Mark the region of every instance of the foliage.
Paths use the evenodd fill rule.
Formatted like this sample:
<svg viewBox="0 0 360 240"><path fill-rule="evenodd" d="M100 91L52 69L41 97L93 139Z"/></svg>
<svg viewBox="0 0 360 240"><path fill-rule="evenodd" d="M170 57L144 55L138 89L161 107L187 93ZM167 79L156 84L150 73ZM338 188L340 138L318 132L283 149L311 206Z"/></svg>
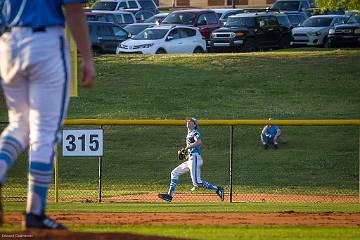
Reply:
<svg viewBox="0 0 360 240"><path fill-rule="evenodd" d="M88 2L84 4L84 6L90 8L92 5L93 4L97 1L95 0L89 0Z"/></svg>
<svg viewBox="0 0 360 240"><path fill-rule="evenodd" d="M360 0L316 0L316 5L323 9L333 9L344 8L348 10L360 10Z"/></svg>

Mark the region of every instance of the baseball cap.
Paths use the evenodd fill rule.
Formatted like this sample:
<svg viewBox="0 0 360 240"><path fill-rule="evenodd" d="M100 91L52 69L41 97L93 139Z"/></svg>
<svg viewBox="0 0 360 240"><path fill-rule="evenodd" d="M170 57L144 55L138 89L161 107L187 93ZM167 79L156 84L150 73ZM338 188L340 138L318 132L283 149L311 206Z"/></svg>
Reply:
<svg viewBox="0 0 360 240"><path fill-rule="evenodd" d="M187 117L186 119L187 121L191 120L194 124L197 129L198 125L198 120L194 117Z"/></svg>
<svg viewBox="0 0 360 240"><path fill-rule="evenodd" d="M196 118L192 117L191 119L197 128L198 124L198 120Z"/></svg>

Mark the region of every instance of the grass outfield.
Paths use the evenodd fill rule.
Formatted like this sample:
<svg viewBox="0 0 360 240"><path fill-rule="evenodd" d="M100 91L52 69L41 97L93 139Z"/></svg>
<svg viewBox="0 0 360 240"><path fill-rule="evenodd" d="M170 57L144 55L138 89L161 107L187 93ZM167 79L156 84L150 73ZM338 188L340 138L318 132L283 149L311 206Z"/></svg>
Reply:
<svg viewBox="0 0 360 240"><path fill-rule="evenodd" d="M48 205L48 212L105 212L109 213L114 212L136 212L140 213L145 212L167 212L190 213L239 212L275 213L280 212L291 212L316 213L343 212L342 213L360 213L360 204L356 203L231 203L180 203L172 202L171 204L165 203L69 203L54 203L50 202ZM15 202L5 202L4 207L5 211L14 212L23 212L25 208L25 203Z"/></svg>
<svg viewBox="0 0 360 240"><path fill-rule="evenodd" d="M97 86L90 90L80 89L79 97L71 99L68 118L150 119L182 119L190 114L202 119L266 119L270 117L277 119L360 119L360 73L359 69L360 53L358 49L342 50L297 49L293 50L252 53L146 56L118 56L108 55L96 58L98 77ZM235 140L233 175L234 193L263 193L341 195L358 195L358 168L359 132L358 127L345 126L331 127L283 127L279 151L264 151L259 140L260 126L235 127ZM185 127L105 126L105 145L103 191L104 196L109 197L131 192L158 192L167 190L170 172L177 164L175 151L184 144ZM60 158L59 183L61 196L89 198L97 197L97 158ZM202 178L212 183L228 187L229 129L225 127L200 127L204 142L203 151L204 165L202 169ZM9 173L4 191L5 195L17 191L22 198L26 196L27 161L24 153ZM189 192L191 182L189 176L183 176L176 192ZM0 120L7 121L5 108L0 107ZM51 200L55 194L50 191Z"/></svg>
<svg viewBox="0 0 360 240"><path fill-rule="evenodd" d="M227 240L245 239L254 240L263 239L270 240L289 239L316 240L341 239L354 240L360 238L360 228L356 227L333 227L285 226L277 226L237 225L208 225L190 226L168 225L164 226L160 225L123 225L119 226L111 225L92 225L88 226L69 226L72 231L100 233L130 233L144 235L184 238L182 239ZM127 212L131 213L140 212L156 212L206 213L223 212L227 213L234 212L244 213L249 212L271 213L284 212L326 213L333 212L356 213L360 213L360 204L338 203L248 203L240 203L236 204L220 203L206 203L186 204L172 203L171 205L166 203L149 203L143 204L137 203L125 204L103 203L49 203L48 208L49 212L97 212L101 213L112 212ZM25 209L25 203L13 203L7 202L5 205L5 211L19 212ZM20 229L20 225L5 225L0 231L6 231L15 232Z"/></svg>

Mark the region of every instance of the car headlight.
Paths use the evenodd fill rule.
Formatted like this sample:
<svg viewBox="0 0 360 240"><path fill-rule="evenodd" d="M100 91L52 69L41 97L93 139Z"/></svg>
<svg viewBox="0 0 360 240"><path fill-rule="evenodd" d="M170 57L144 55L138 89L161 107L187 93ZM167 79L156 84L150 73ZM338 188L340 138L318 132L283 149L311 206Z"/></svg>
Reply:
<svg viewBox="0 0 360 240"><path fill-rule="evenodd" d="M142 45L142 48L149 48L153 46L155 44L151 43L153 44L146 44Z"/></svg>
<svg viewBox="0 0 360 240"><path fill-rule="evenodd" d="M320 36L322 34L319 32L311 32L310 35L315 36Z"/></svg>
<svg viewBox="0 0 360 240"><path fill-rule="evenodd" d="M145 48L149 48L153 46L155 44L151 43L153 44L148 44L136 45L133 47L134 49Z"/></svg>
<svg viewBox="0 0 360 240"><path fill-rule="evenodd" d="M333 28L329 29L329 34L335 34L335 30L336 29Z"/></svg>
<svg viewBox="0 0 360 240"><path fill-rule="evenodd" d="M121 48L126 49L127 47L127 46L123 44L119 44L118 48Z"/></svg>
<svg viewBox="0 0 360 240"><path fill-rule="evenodd" d="M354 31L355 34L360 34L360 28L356 29Z"/></svg>

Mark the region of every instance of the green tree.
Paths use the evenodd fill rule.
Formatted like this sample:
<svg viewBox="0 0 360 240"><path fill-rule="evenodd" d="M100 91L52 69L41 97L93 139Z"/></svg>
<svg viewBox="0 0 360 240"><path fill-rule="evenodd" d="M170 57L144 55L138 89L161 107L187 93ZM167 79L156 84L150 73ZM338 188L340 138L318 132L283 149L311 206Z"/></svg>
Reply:
<svg viewBox="0 0 360 240"><path fill-rule="evenodd" d="M316 3L319 8L324 9L331 9L344 8L347 10L359 10L360 12L360 0L316 0Z"/></svg>
<svg viewBox="0 0 360 240"><path fill-rule="evenodd" d="M88 3L84 4L85 7L89 7L89 9L92 5L92 4L96 2L96 0L89 0Z"/></svg>

